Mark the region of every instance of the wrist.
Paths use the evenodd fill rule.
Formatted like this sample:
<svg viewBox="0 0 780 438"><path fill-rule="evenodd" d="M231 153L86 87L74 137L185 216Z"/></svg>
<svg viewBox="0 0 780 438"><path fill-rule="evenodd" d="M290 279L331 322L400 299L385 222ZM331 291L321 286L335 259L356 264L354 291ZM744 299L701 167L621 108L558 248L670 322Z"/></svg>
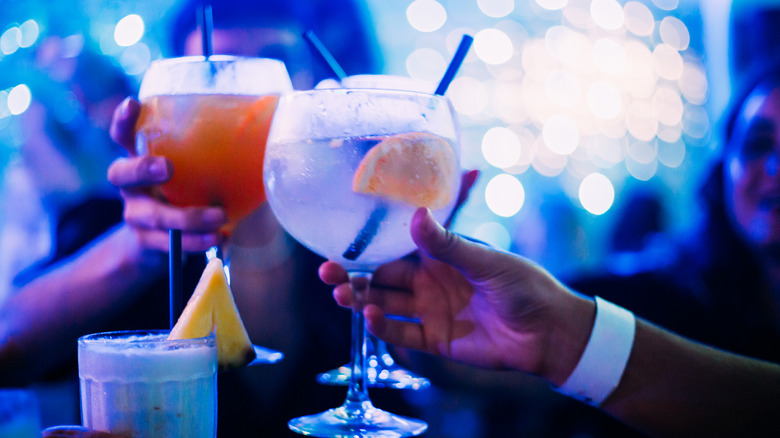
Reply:
<svg viewBox="0 0 780 438"><path fill-rule="evenodd" d="M618 385L622 377L632 350L636 328L636 323L633 313L598 297L595 297L596 313L592 328L586 345L574 369L562 384L556 388L557 391L589 404L596 406L600 405L614 390Z"/></svg>
<svg viewBox="0 0 780 438"><path fill-rule="evenodd" d="M571 374L585 350L596 317L596 303L592 298L577 294L573 294L571 300L566 300L567 304L558 311L549 324L552 330L548 340L544 361L544 366L539 375L556 387L562 385Z"/></svg>

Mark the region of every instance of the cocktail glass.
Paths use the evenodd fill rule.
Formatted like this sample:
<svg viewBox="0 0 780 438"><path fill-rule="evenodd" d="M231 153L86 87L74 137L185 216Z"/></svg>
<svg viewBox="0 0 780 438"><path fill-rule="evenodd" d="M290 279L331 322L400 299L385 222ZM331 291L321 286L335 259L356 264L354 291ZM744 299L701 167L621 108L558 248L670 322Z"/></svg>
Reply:
<svg viewBox="0 0 780 438"><path fill-rule="evenodd" d="M411 389L415 390L427 388L431 385L429 380L410 371L399 365L390 353L387 344L382 340L368 333L366 341L367 375L369 387L385 387L399 389ZM345 77L339 82L333 81L325 82L323 87L334 87L382 89L424 92L435 89L435 84L431 84L408 77L389 75L362 74ZM319 383L331 385L346 385L350 382L351 369L348 364L316 375Z"/></svg>
<svg viewBox="0 0 780 438"><path fill-rule="evenodd" d="M223 260L227 277L230 282L230 237L236 224L263 204L266 198L262 184L262 166L268 132L279 97L293 88L284 63L274 59L214 55L209 57L193 56L153 61L143 78L139 92L141 111L136 127L136 148L138 153L165 156L173 163L174 176L159 188L162 197L176 206L220 206L225 209L228 221L220 230L226 238L224 244L208 252L209 257L216 255ZM281 356L280 352L256 346L258 357L253 363L276 362Z"/></svg>
<svg viewBox="0 0 780 438"><path fill-rule="evenodd" d="M78 362L80 386L82 422L85 427L131 438L164 437L214 438L216 434L217 398L216 376L217 370L217 348L214 334L204 338L168 341L168 331L121 331L100 333L84 336L78 340Z"/></svg>
<svg viewBox="0 0 780 438"><path fill-rule="evenodd" d="M291 429L301 434L325 437L394 437L419 435L428 427L423 421L398 416L373 406L367 391L366 334L362 308L374 270L381 264L404 256L415 249L409 233L410 220L416 208L426 205L441 222L448 217L455 205L460 182L458 129L452 106L446 98L430 94L392 90L348 89L321 89L287 94L281 98L269 137L264 166L264 181L269 204L280 223L298 241L322 256L340 263L347 269L357 304L352 312L352 333L350 379L345 402L342 406L317 414L292 419L288 424Z"/></svg>
<svg viewBox="0 0 780 438"><path fill-rule="evenodd" d="M266 199L261 183L263 159L268 132L280 94L293 90L290 79L283 62L272 59L214 55L209 57L195 56L167 59L153 62L145 74L138 92L142 107L137 124L136 146L138 153L165 156L173 163L174 174L170 181L160 187L161 196L176 206L223 206L229 222L220 230L228 240L236 224L260 206ZM229 267L229 244L216 249L225 264Z"/></svg>

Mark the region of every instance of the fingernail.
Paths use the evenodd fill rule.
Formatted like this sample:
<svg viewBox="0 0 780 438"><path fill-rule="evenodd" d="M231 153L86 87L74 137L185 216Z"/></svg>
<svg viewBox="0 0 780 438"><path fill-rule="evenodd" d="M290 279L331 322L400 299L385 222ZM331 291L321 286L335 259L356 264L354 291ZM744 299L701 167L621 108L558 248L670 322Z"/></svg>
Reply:
<svg viewBox="0 0 780 438"><path fill-rule="evenodd" d="M132 98L131 97L127 97L120 103L118 111L120 116L126 117L128 114L130 102Z"/></svg>
<svg viewBox="0 0 780 438"><path fill-rule="evenodd" d="M437 232L438 224L433 216L429 208L425 208L422 225L422 231L426 234L431 235Z"/></svg>
<svg viewBox="0 0 780 438"><path fill-rule="evenodd" d="M161 158L156 158L149 164L148 171L150 176L161 179L167 178L168 174L168 167L165 159Z"/></svg>

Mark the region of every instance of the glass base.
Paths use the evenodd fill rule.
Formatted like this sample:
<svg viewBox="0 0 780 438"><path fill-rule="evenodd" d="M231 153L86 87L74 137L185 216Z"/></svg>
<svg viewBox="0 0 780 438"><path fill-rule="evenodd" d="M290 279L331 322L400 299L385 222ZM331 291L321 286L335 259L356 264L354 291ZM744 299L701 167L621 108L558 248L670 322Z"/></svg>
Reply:
<svg viewBox="0 0 780 438"><path fill-rule="evenodd" d="M348 404L317 414L295 418L288 422L288 427L293 431L307 436L341 438L370 437L382 437L391 438L416 436L422 434L428 427L424 421L395 415L372 406L370 402L364 402L355 409L350 408Z"/></svg>
<svg viewBox="0 0 780 438"><path fill-rule="evenodd" d="M379 367L369 365L366 370L367 383L369 387L383 388L406 389L416 390L428 388L431 382L426 378L417 375L408 370L395 365ZM317 380L320 384L333 385L340 385L344 386L349 385L351 376L351 369L345 365L317 375ZM376 358L370 357L369 363L375 362Z"/></svg>

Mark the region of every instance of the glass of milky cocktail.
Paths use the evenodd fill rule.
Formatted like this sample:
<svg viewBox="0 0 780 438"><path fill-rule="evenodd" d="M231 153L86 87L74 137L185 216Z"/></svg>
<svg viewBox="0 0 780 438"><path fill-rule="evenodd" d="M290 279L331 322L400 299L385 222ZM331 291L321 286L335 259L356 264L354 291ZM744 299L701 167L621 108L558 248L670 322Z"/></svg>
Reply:
<svg viewBox="0 0 780 438"><path fill-rule="evenodd" d="M216 375L217 371L217 356L216 337L212 335L202 338L168 341L168 331L120 331L85 335L78 340L78 362L80 386L82 423L87 428L133 438L149 437L162 438L172 437L211 438L216 437L217 397Z"/></svg>
<svg viewBox="0 0 780 438"><path fill-rule="evenodd" d="M367 392L366 334L361 302L367 294L373 272L380 265L408 254L416 248L408 231L413 212L420 207L429 207L438 221L444 221L453 210L459 189L459 136L453 108L447 98L433 94L394 90L351 89L343 88L293 92L281 97L269 136L264 165L264 181L269 204L280 223L293 237L321 256L340 263L347 269L357 304L352 312L352 354L347 395L344 405L318 414L295 418L288 423L291 429L301 434L323 437L397 437L418 435L428 428L423 421L398 416L373 406Z"/></svg>
<svg viewBox="0 0 780 438"><path fill-rule="evenodd" d="M178 206L222 206L226 211L228 222L220 231L229 239L235 224L259 207L265 200L262 178L262 165L268 132L280 94L291 91L292 85L284 63L274 59L214 55L209 57L196 56L166 59L153 62L144 75L139 92L141 111L136 127L136 148L138 153L165 156L172 162L174 170L172 179L160 187L160 194L169 202ZM224 260L227 267L230 259L226 253Z"/></svg>

